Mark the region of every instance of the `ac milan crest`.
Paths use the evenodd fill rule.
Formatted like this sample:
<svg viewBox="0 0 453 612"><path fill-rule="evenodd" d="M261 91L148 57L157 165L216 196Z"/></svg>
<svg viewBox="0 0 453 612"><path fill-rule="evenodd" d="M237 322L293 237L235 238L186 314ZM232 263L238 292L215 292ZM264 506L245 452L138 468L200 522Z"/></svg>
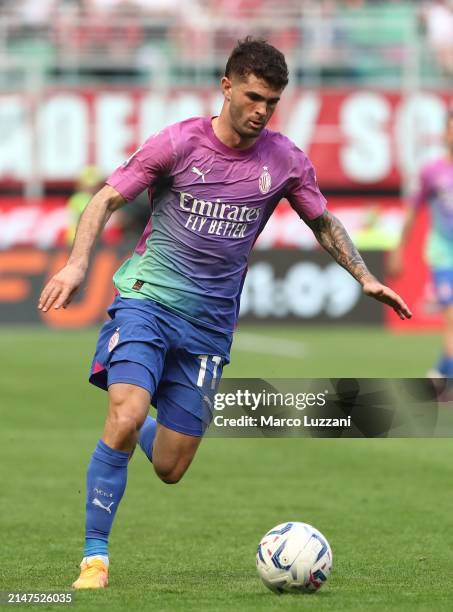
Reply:
<svg viewBox="0 0 453 612"><path fill-rule="evenodd" d="M271 187L272 183L272 179L267 167L265 166L263 167L263 171L261 174L259 178L259 188L261 193L266 195L269 191Z"/></svg>

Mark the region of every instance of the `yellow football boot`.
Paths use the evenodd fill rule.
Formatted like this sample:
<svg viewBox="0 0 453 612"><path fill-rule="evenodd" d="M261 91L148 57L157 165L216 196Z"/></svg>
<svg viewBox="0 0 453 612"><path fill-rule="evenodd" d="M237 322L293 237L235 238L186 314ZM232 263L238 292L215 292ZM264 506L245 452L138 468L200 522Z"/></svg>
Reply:
<svg viewBox="0 0 453 612"><path fill-rule="evenodd" d="M89 557L83 559L80 565L81 571L79 578L71 585L75 589L88 589L105 588L108 584L108 566L100 559L95 557L91 558Z"/></svg>

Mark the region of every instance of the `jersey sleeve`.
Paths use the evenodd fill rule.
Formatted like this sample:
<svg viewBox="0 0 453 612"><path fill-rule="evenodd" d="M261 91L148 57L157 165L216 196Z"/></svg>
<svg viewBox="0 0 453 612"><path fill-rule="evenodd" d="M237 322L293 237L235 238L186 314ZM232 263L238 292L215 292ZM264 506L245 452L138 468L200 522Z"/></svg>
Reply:
<svg viewBox="0 0 453 612"><path fill-rule="evenodd" d="M114 171L112 175L107 179L106 183L116 189L127 201L131 201L146 189L152 187L158 177L170 173L174 159L174 147L170 128L166 128L157 134L150 137L144 143L133 155Z"/></svg>
<svg viewBox="0 0 453 612"><path fill-rule="evenodd" d="M419 175L418 187L410 199L409 203L413 208L418 209L422 206L427 203L429 197L430 189L429 183L430 173L430 165L424 167L421 171Z"/></svg>
<svg viewBox="0 0 453 612"><path fill-rule="evenodd" d="M320 216L326 208L327 203L319 188L314 168L307 156L299 149L294 145L292 160L291 178L288 181L285 195L291 206L303 220L311 220Z"/></svg>

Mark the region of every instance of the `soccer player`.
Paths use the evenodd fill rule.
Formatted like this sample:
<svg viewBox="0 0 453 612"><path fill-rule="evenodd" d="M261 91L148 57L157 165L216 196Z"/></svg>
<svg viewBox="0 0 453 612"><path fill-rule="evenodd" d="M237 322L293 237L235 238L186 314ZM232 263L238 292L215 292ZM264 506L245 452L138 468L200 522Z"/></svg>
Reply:
<svg viewBox="0 0 453 612"><path fill-rule="evenodd" d="M73 249L66 266L51 279L42 292L38 307L45 312L53 308L65 308L84 279L94 241L112 212L149 189L152 216L132 256L118 270L113 278L118 294L108 311L111 319L102 327L91 369L90 382L108 391L109 406L104 431L89 462L87 481L85 546L80 575L74 588L104 588L108 581L108 538L119 503L125 490L129 460L137 442L164 483L177 483L189 467L212 416L210 409L223 366L228 362L249 252L280 199L286 197L302 220L309 225L324 248L357 279L366 294L391 306L403 319L412 315L398 294L381 284L368 270L339 220L328 212L308 157L287 138L266 128L289 78L284 55L265 41L246 38L231 52L221 84L224 100L220 116L192 118L175 124L150 137L141 148L109 177L105 186L94 196L80 220ZM157 422L148 413L151 400L157 409Z"/></svg>
<svg viewBox="0 0 453 612"><path fill-rule="evenodd" d="M443 352L436 366L428 372L428 376L453 378L453 109L447 115L445 141L447 150L445 156L435 161L427 163L420 172L419 188L408 205L399 245L391 254L389 260L389 272L396 275L400 274L403 270L403 251L412 228L418 212L423 205L429 204L431 211L431 227L425 249L425 258L432 271L432 275L436 298L439 305L443 308L445 315L445 324L443 340Z"/></svg>

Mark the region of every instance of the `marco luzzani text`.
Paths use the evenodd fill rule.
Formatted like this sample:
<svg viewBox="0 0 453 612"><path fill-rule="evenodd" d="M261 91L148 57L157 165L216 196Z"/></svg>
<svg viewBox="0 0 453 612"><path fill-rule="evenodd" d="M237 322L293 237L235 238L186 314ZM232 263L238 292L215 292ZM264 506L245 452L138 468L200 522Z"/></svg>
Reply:
<svg viewBox="0 0 453 612"><path fill-rule="evenodd" d="M291 416L279 416L271 414L259 414L260 410L264 408L289 409L293 408L299 411L303 411L307 408L322 408L326 406L328 391L321 393L287 393L263 391L255 392L243 389L228 393L217 393L214 397L214 410L223 413L214 415L213 422L216 427L236 427L240 428L259 427L299 427L328 428L351 427L351 417L337 418L325 418L310 416L306 414ZM223 411L238 407L256 414L246 414L236 417L227 416Z"/></svg>

